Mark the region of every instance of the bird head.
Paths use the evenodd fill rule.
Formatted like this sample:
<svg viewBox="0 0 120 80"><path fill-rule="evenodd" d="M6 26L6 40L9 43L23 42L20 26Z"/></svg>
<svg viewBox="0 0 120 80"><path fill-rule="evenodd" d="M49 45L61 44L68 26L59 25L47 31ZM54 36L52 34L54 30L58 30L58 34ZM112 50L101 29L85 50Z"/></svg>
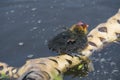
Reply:
<svg viewBox="0 0 120 80"><path fill-rule="evenodd" d="M70 29L72 32L81 33L82 32L86 34L87 34L88 30L87 31L88 25L80 21L81 22L77 22L79 23L73 25Z"/></svg>

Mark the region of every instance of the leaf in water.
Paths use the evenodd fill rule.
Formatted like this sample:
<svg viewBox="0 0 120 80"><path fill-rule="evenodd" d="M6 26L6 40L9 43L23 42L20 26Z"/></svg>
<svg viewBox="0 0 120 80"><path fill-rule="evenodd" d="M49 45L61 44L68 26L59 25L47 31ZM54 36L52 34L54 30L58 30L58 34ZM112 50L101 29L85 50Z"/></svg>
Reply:
<svg viewBox="0 0 120 80"><path fill-rule="evenodd" d="M54 80L63 80L63 77L60 75L56 77L55 76Z"/></svg>
<svg viewBox="0 0 120 80"><path fill-rule="evenodd" d="M78 70L79 70L85 65L81 64L78 66Z"/></svg>
<svg viewBox="0 0 120 80"><path fill-rule="evenodd" d="M1 73L0 80L8 80L9 78L5 73Z"/></svg>

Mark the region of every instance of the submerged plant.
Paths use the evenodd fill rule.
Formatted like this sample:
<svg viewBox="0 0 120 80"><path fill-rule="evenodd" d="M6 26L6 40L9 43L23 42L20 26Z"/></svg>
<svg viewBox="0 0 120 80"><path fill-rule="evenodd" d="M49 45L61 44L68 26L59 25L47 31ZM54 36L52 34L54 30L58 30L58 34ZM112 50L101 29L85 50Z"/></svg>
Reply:
<svg viewBox="0 0 120 80"><path fill-rule="evenodd" d="M9 80L9 75L8 77L5 73L1 73L0 78L0 80Z"/></svg>

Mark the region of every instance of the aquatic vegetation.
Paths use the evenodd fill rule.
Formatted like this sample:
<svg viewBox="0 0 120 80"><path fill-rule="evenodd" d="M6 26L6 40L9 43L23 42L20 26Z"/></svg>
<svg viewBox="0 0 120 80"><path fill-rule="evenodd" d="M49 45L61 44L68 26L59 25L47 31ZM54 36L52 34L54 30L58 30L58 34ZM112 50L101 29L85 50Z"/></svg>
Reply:
<svg viewBox="0 0 120 80"><path fill-rule="evenodd" d="M3 72L2 72L0 76L0 80L9 80L9 76L7 75Z"/></svg>

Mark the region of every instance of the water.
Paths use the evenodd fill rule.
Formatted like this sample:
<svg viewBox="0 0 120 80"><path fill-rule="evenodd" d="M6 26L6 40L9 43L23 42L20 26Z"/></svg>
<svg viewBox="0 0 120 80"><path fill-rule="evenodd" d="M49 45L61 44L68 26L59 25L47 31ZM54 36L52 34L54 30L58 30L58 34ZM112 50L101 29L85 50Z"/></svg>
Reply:
<svg viewBox="0 0 120 80"><path fill-rule="evenodd" d="M64 27L68 27L73 24L81 20L89 24L90 25L89 30L93 29L97 24L106 21L106 19L110 17L115 14L120 6L120 0L0 0L0 61L2 61L14 66L20 66L24 64L25 60L26 60L31 57L34 58L40 57L51 56L56 55L49 51L46 44L49 39L58 33L61 32ZM119 80L120 72L120 59L119 61L120 53L119 55L120 49L120 45L112 44L112 45L104 49L100 52L99 53L95 53L92 57L94 63L95 69L96 70L88 75L90 76L80 79L83 80ZM66 80L81 80L78 78L71 79L71 76L67 76L63 79Z"/></svg>

